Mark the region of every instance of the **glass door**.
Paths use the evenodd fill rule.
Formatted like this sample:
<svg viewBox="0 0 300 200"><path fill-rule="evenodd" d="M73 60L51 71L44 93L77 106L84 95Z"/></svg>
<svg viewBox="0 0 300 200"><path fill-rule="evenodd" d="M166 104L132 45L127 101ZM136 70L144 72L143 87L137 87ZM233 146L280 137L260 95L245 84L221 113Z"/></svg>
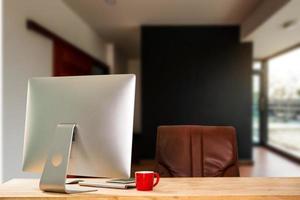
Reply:
<svg viewBox="0 0 300 200"><path fill-rule="evenodd" d="M268 135L267 144L296 157L300 158L300 49L296 49L280 56L273 58L268 61L268 112L267 114L268 118L267 133Z"/></svg>
<svg viewBox="0 0 300 200"><path fill-rule="evenodd" d="M260 99L261 79L261 63L259 62L254 62L253 65L252 85L252 142L255 144L259 144L260 142Z"/></svg>

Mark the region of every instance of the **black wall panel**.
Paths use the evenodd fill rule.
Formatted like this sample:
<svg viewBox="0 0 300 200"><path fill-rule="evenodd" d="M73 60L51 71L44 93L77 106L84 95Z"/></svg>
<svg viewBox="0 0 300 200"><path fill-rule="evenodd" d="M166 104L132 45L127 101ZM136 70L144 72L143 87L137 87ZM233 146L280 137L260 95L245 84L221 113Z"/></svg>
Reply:
<svg viewBox="0 0 300 200"><path fill-rule="evenodd" d="M143 135L142 156L150 158L154 156L156 137L156 129L158 125L175 124L227 125L232 125L237 129L239 150L239 155L241 159L251 159L252 155L251 150L251 87L252 43L240 43L239 38L239 28L236 26L178 26L144 26L141 33L142 55L142 121Z"/></svg>

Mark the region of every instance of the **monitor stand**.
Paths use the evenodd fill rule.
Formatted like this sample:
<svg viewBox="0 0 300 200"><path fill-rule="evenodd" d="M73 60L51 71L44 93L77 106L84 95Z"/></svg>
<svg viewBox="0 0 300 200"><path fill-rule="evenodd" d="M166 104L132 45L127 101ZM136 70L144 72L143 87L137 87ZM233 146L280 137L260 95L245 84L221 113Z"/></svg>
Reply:
<svg viewBox="0 0 300 200"><path fill-rule="evenodd" d="M75 193L84 192L97 191L96 189L84 188L78 186L70 185L66 185L66 180L67 176L68 166L71 149L72 142L76 126L76 124L68 124L58 124L54 135L53 142L50 147L47 158L42 175L40 181L40 189L44 191L50 192L69 193Z"/></svg>

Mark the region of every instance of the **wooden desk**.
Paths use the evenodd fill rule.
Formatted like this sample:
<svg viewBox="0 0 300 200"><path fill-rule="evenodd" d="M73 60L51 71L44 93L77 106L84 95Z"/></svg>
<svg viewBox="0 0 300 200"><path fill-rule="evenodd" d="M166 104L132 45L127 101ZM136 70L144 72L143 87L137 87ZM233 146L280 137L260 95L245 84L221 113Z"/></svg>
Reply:
<svg viewBox="0 0 300 200"><path fill-rule="evenodd" d="M70 195L53 193L47 193L41 192L38 188L38 180L34 179L14 179L5 183L0 186L0 199L21 199L25 200L56 199L62 199L67 197L68 200L72 199L81 200L103 200L129 200L133 199L154 200L162 199L166 200L177 199L175 200L182 199L189 200L198 199L202 200L206 199L219 200L254 200L258 199L261 200L279 199L286 200L300 200L300 177L298 178L162 178L158 186L151 192L140 192L135 189L126 190L112 189L104 189L100 188L97 192L74 194Z"/></svg>

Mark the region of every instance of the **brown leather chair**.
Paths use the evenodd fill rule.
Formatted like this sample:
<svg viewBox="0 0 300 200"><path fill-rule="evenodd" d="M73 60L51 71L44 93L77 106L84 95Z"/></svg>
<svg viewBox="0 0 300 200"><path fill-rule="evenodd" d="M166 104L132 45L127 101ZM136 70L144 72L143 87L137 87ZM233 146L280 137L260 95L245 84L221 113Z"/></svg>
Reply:
<svg viewBox="0 0 300 200"><path fill-rule="evenodd" d="M208 126L186 125L180 126L161 126L158 128L156 154L156 170L164 177L235 177L239 176L238 160L237 153L237 146L235 128L228 126Z"/></svg>

